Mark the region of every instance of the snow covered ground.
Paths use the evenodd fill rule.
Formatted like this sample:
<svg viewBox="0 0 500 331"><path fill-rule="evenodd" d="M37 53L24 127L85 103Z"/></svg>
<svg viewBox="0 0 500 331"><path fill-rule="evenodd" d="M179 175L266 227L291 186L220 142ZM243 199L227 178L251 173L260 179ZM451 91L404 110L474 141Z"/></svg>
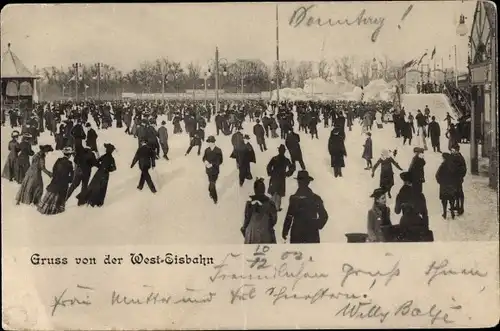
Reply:
<svg viewBox="0 0 500 331"><path fill-rule="evenodd" d="M117 148L115 155L118 170L111 175L106 202L102 208L78 207L74 198L70 199L65 213L53 216L40 215L34 206L15 206L14 198L19 186L2 178L2 240L6 246L124 245L129 244L238 244L244 241L239 230L243 221L243 211L246 200L253 191L253 181L247 181L243 187L239 187L235 161L229 158L231 150L230 137L217 136L217 145L222 148L225 158L217 185L220 204L214 205L208 196L208 183L201 158L194 149L189 156L184 156L188 143L187 135L170 135L170 161L160 160L152 175L159 191L155 196L146 188L141 192L136 189L139 177L138 168L130 169L130 164L137 146L136 140L131 136L125 135L122 128L98 131L100 150L105 142L112 142ZM361 156L364 139L358 124L351 132L347 132L346 145L348 155L343 178L334 178L330 167L327 146L329 131L319 124L319 141L301 133L301 144L307 169L315 179L311 185L312 189L323 198L330 217L326 226L321 232L321 242L345 242L345 232L365 232L367 211L371 206L370 194L378 185L378 174L372 179L369 171L363 170L365 164ZM488 240L498 240L497 199L495 192L487 187L487 178L467 176L464 185L466 210L464 215L454 220L442 220L438 189L434 176L441 161L441 155L426 151L426 181L424 188L430 214L430 225L437 241ZM412 147L402 146L402 142L394 137L392 125L387 124L383 129L373 129L374 158L378 157L382 148L399 149L397 160L404 170L408 167L412 156ZM277 154L280 139L268 139L268 151L262 154L251 136L256 150L257 163L251 167L254 177L266 177L265 168L271 157ZM289 197L297 188L295 180L291 178L287 182L287 196L283 201L283 211L279 213L279 219L275 229L279 243ZM7 128L1 128L1 161L3 165L7 156L7 146L11 130ZM397 173L392 198L388 202L393 210L394 198L402 183ZM47 163L49 170L61 153L56 151L49 154ZM54 143L46 131L40 139L40 143ZM213 121L206 130L207 136L216 132ZM465 158L469 160L467 144L461 147ZM246 123L244 129L251 134L252 123ZM399 216L392 214L393 223L399 222ZM44 185L49 184L49 178L44 175ZM446 146L448 141L443 137L442 146ZM169 133L174 132L169 122Z"/></svg>

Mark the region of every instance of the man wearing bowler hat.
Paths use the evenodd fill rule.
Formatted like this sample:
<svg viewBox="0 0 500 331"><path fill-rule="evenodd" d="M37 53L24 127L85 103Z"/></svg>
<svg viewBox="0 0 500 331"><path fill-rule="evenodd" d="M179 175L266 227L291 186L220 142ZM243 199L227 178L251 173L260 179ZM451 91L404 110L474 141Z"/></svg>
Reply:
<svg viewBox="0 0 500 331"><path fill-rule="evenodd" d="M209 136L206 141L208 143L208 147L206 148L202 159L205 165L206 171L209 181L209 185L208 189L209 191L209 195L216 205L218 201L218 197L216 189L216 182L219 176L220 166L223 162L223 156L222 151L219 147L215 146L215 137Z"/></svg>
<svg viewBox="0 0 500 331"><path fill-rule="evenodd" d="M282 233L282 237L285 241L290 231L290 244L311 243L320 243L319 231L324 227L328 219L328 214L324 206L322 199L309 188L309 183L314 180L306 170L300 170L296 178L298 182L298 191L290 197L288 209Z"/></svg>

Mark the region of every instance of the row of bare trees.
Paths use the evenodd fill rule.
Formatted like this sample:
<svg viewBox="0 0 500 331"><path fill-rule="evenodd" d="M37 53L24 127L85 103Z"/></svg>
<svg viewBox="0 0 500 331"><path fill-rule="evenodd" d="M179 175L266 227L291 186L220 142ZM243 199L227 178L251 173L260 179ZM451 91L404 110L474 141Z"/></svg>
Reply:
<svg viewBox="0 0 500 331"><path fill-rule="evenodd" d="M65 68L50 67L37 70L37 74L42 77L40 88L47 94L74 94L76 87L80 94L84 92L90 96L97 95L97 84L101 95L117 94L123 92L145 93L174 92L182 92L193 89L203 89L206 82L207 88L213 89L215 85L215 79L214 68L207 65L191 62L186 65L165 59L158 59L154 61L144 61L137 68L125 73L108 64L101 64L99 78L97 64L83 64L79 70L79 77L75 77L75 70L72 66ZM269 66L260 60L245 60L241 59L228 63L220 63L219 69L220 79L219 87L231 92L255 92L266 91L275 87L276 79L279 77L281 87L303 87L306 81L311 78L319 78L330 80L337 76L341 76L349 82L356 85L365 85L373 78L372 71L373 61L366 60L356 65L351 57L345 56L333 61L322 60L318 62L308 61L283 61L278 65ZM389 59L378 60L378 77L388 81L393 80L399 66Z"/></svg>

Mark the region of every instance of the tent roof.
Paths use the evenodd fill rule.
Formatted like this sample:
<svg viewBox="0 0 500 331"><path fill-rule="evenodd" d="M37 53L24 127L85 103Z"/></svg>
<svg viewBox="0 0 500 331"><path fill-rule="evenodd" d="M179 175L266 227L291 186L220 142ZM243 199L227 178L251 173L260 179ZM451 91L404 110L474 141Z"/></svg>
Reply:
<svg viewBox="0 0 500 331"><path fill-rule="evenodd" d="M10 46L10 42L8 45L8 50L2 55L1 60L1 78L36 78L26 67L16 55L11 51Z"/></svg>

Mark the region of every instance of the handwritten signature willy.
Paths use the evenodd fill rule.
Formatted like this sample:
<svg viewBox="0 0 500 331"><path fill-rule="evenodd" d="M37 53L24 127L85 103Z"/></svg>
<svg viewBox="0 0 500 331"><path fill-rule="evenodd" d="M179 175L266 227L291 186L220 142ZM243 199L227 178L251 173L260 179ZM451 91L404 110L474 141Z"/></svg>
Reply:
<svg viewBox="0 0 500 331"><path fill-rule="evenodd" d="M353 276L366 276L371 277L372 282L370 286L370 290L374 287L377 282L379 278L385 279L384 285L387 286L392 281L394 277L400 276L399 261L397 261L388 272L383 272L379 270L373 271L364 270L360 268L357 268L352 265L348 263L344 263L342 267L342 272L345 274L341 282L341 285L343 288L349 278L350 279Z"/></svg>
<svg viewBox="0 0 500 331"><path fill-rule="evenodd" d="M438 322L449 324L456 322L451 320L449 314L438 306L437 304L427 305L420 305L414 300L408 300L401 304L390 307L385 307L379 304L375 303L371 300L352 300L336 311L335 316L338 317L343 317L351 319L373 319L378 320L382 325L389 317L404 318L421 318L428 319L431 325L433 325Z"/></svg>

